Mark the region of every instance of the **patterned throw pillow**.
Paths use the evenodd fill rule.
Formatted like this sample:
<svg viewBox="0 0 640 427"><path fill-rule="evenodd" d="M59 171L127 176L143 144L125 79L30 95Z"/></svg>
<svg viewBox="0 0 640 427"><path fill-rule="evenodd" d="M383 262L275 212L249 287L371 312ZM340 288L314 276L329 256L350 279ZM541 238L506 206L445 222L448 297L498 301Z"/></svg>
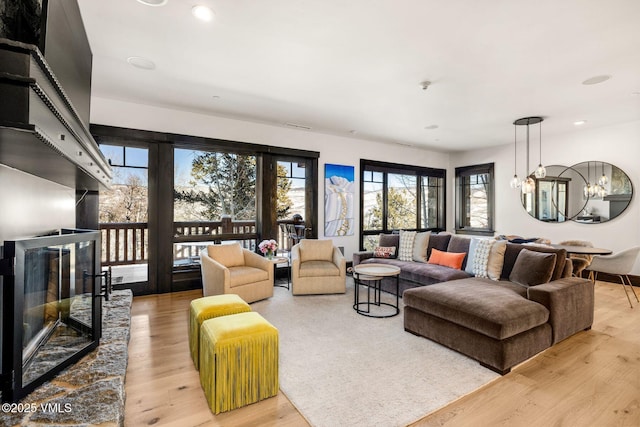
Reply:
<svg viewBox="0 0 640 427"><path fill-rule="evenodd" d="M398 256L398 260L403 261L413 261L413 249L416 232L414 231L405 231L401 230L400 233L399 245Z"/></svg>
<svg viewBox="0 0 640 427"><path fill-rule="evenodd" d="M484 239L478 239L475 249L473 260L473 270L476 277L486 278L490 277L488 273L487 268L489 261L489 256L493 245L496 240Z"/></svg>
<svg viewBox="0 0 640 427"><path fill-rule="evenodd" d="M473 270L476 277L489 278L492 280L499 280L504 263L504 257L507 241L498 241L490 239L478 239L475 249L473 260Z"/></svg>
<svg viewBox="0 0 640 427"><path fill-rule="evenodd" d="M474 261L476 249L478 242L483 239L476 238L472 238L469 245L468 255L467 260L468 260L466 265L465 270L468 274L475 275L474 265Z"/></svg>
<svg viewBox="0 0 640 427"><path fill-rule="evenodd" d="M380 247L380 246L374 248L374 258L395 258L396 256L396 248L395 246L387 247Z"/></svg>

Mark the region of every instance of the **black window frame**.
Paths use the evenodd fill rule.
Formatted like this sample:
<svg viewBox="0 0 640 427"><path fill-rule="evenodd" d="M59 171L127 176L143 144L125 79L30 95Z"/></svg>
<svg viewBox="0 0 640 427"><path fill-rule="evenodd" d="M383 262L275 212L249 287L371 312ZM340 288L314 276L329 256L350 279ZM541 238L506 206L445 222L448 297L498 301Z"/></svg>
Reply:
<svg viewBox="0 0 640 427"><path fill-rule="evenodd" d="M447 173L446 169L407 165L362 159L360 161L360 223L359 244L360 250L364 250L364 242L365 236L378 235L381 233L391 233L398 230L388 229L387 197L388 193L388 174L399 174L416 176L416 223L414 228L408 228L405 230L428 231L442 231L446 229L446 221L447 215L446 192ZM364 230L364 196L365 174L368 172L378 172L383 173L383 178L382 182L383 186L383 209L382 228L374 230ZM431 177L441 179L442 184L439 191L440 199L438 202L438 224L434 227L430 227L426 228L420 227L422 223L422 213L420 208L422 200L422 177Z"/></svg>
<svg viewBox="0 0 640 427"><path fill-rule="evenodd" d="M480 164L455 168L456 207L455 230L457 234L494 235L495 213L495 184L494 163ZM466 226L464 221L468 207L468 195L465 190L468 186L465 179L479 174L485 174L489 175L490 182L488 183L487 196L487 228L470 227Z"/></svg>
<svg viewBox="0 0 640 427"><path fill-rule="evenodd" d="M90 130L98 144L117 146L126 146L149 149L149 216L148 223L150 236L149 245L149 276L144 288L132 288L135 295L152 294L178 291L195 288L193 283L198 284L200 274L198 273L195 280L184 280L176 275L174 280L173 261L173 243L175 243L173 213L174 191L174 148L215 151L255 155L258 161L257 192L258 213L256 223L259 239L277 236L278 228L274 212L271 208L276 189L275 159L286 157L306 160L307 188L311 202L306 207L305 223L312 229L306 232L308 238L317 238L318 220L318 161L320 153L314 151L187 135L92 124ZM95 198L93 209L98 212L98 198Z"/></svg>

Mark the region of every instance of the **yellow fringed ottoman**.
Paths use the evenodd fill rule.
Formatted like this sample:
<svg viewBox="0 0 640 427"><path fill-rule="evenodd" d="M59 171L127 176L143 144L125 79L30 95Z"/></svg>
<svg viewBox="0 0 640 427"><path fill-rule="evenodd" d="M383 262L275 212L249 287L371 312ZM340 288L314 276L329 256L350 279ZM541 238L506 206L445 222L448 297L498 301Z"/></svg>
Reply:
<svg viewBox="0 0 640 427"><path fill-rule="evenodd" d="M192 300L190 304L189 327L189 345L192 359L194 363L196 370L199 369L199 349L200 329L203 322L209 319L217 317L251 311L251 307L242 298L235 294L224 294L220 295L209 296Z"/></svg>
<svg viewBox="0 0 640 427"><path fill-rule="evenodd" d="M202 324L200 339L200 380L210 408L216 414L244 406L274 396L278 393L278 360L279 356L278 337L278 330L255 311L208 319Z"/></svg>

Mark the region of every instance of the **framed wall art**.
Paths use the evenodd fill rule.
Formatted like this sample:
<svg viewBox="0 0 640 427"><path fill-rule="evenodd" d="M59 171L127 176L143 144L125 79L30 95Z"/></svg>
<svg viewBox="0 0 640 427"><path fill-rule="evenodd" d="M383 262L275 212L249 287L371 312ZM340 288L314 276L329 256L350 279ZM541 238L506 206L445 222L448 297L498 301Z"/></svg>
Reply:
<svg viewBox="0 0 640 427"><path fill-rule="evenodd" d="M325 164L325 236L329 237L338 236L349 236L354 234L354 210L353 205L355 181L354 180L355 168L350 166L331 164Z"/></svg>

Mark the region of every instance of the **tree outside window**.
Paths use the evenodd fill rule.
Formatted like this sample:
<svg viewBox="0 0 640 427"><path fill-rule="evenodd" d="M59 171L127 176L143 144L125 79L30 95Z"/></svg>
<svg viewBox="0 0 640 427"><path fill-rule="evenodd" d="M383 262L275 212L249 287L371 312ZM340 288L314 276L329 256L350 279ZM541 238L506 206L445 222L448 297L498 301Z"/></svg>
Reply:
<svg viewBox="0 0 640 427"><path fill-rule="evenodd" d="M279 160L277 163L276 212L278 221L292 218L296 214L304 217L305 213L306 195L306 172L303 164L295 161L285 161Z"/></svg>
<svg viewBox="0 0 640 427"><path fill-rule="evenodd" d="M494 163L485 164L456 168L456 198L457 202L456 217L456 232L460 233L479 234L493 234L494 214Z"/></svg>
<svg viewBox="0 0 640 427"><path fill-rule="evenodd" d="M216 220L224 216L228 216L235 220L255 220L256 214L256 199L255 195L256 175L256 156L231 153L197 151L176 149L176 176L174 186L174 221ZM187 167L189 177L184 176Z"/></svg>
<svg viewBox="0 0 640 427"><path fill-rule="evenodd" d="M444 184L445 170L437 169L361 160L362 181L361 188L361 221L362 225L361 236L361 249L371 250L377 245L379 233L390 233L401 229L414 230L442 229L445 227Z"/></svg>
<svg viewBox="0 0 640 427"><path fill-rule="evenodd" d="M108 189L101 191L99 199L99 223L121 223L125 222L138 223L146 223L148 208L148 150L144 148L101 144L100 148L112 167L113 173L113 185Z"/></svg>

